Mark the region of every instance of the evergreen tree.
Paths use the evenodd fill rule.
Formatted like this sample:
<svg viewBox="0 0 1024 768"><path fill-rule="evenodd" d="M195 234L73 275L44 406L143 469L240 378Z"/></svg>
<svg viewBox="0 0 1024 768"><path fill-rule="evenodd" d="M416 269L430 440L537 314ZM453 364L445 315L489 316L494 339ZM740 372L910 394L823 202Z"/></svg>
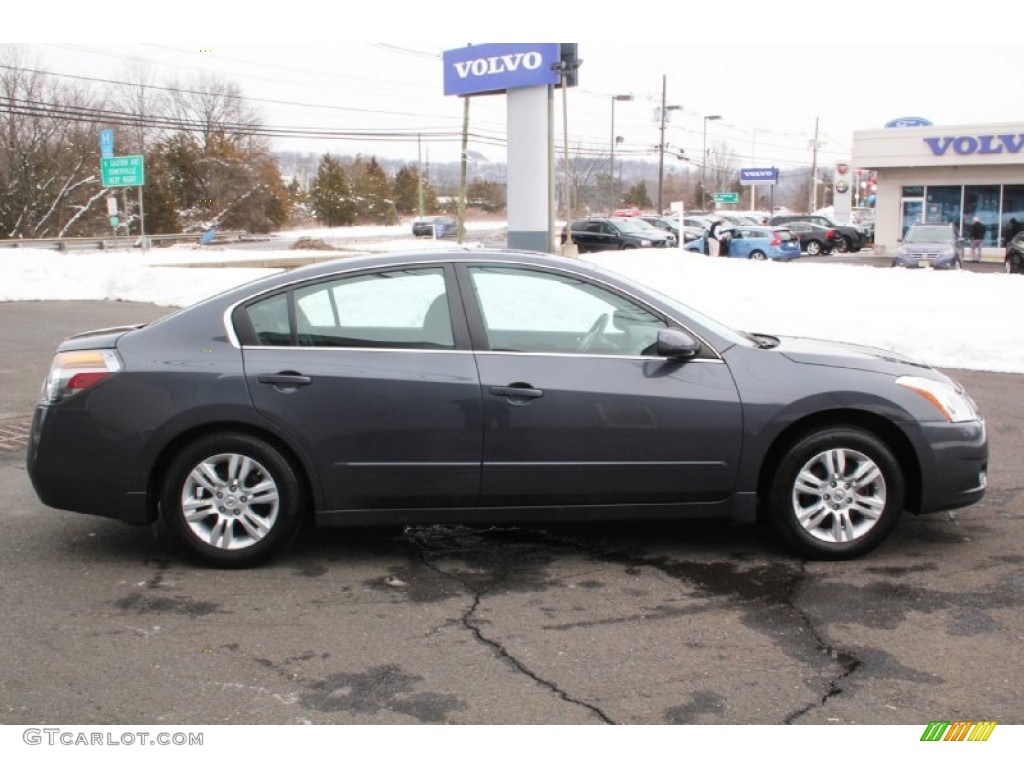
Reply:
<svg viewBox="0 0 1024 768"><path fill-rule="evenodd" d="M385 171L373 156L366 162L361 157L357 157L352 168L353 182L359 217L378 224L392 225L398 223L398 217L395 205L391 197L391 183Z"/></svg>
<svg viewBox="0 0 1024 768"><path fill-rule="evenodd" d="M339 160L329 154L325 154L321 159L317 171L309 196L312 210L318 221L329 227L349 225L354 223L356 216L356 209L346 170Z"/></svg>
<svg viewBox="0 0 1024 768"><path fill-rule="evenodd" d="M650 209L653 205L648 193L645 181L642 180L629 188L623 199L626 205L632 205L642 209Z"/></svg>

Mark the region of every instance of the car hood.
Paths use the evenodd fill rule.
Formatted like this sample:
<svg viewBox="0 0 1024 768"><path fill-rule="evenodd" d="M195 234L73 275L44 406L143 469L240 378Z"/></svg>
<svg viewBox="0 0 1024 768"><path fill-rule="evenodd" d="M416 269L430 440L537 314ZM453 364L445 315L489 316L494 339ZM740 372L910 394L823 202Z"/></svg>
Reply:
<svg viewBox="0 0 1024 768"><path fill-rule="evenodd" d="M922 371L933 371L931 367L893 351L855 344L799 337L784 337L776 337L780 343L773 350L796 363L863 370L898 375L909 374L922 375Z"/></svg>
<svg viewBox="0 0 1024 768"><path fill-rule="evenodd" d="M932 253L944 251L952 252L954 248L953 244L941 242L933 243L905 243L900 246L899 252L906 254L913 254Z"/></svg>

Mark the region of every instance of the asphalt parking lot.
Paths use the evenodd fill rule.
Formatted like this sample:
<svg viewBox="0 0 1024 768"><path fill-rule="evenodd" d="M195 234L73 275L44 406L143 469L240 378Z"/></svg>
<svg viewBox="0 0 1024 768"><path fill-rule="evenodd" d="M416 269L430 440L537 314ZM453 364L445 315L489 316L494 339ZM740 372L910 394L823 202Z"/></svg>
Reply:
<svg viewBox="0 0 1024 768"><path fill-rule="evenodd" d="M696 523L588 525L475 529L456 526L306 533L283 557L258 570L226 572L203 569L161 549L143 529L45 508L35 498L24 470L24 428L56 342L73 331L154 319L167 309L116 302L30 302L0 304L0 513L5 535L0 546L0 644L0 718L7 724L72 723L602 724L914 724L961 719L1024 724L1024 616L1024 555L1020 545L1024 515L1024 428L1018 375L947 371L966 385L986 416L991 439L990 489L983 503L954 513L903 519L896 533L870 557L847 563L812 563L793 558L758 528Z"/></svg>

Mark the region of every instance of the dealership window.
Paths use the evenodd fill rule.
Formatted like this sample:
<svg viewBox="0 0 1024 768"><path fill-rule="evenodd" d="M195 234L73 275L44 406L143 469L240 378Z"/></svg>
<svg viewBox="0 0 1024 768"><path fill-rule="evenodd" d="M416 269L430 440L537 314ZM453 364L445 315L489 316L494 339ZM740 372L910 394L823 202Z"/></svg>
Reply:
<svg viewBox="0 0 1024 768"><path fill-rule="evenodd" d="M978 217L986 229L982 245L986 247L995 247L998 243L1000 200L1000 185L973 185L964 187L964 233L966 234L974 217Z"/></svg>
<svg viewBox="0 0 1024 768"><path fill-rule="evenodd" d="M1001 234L1003 246L1018 232L1024 230L1024 185L1008 185L1003 188L1003 201L1001 222L1002 226Z"/></svg>
<svg viewBox="0 0 1024 768"><path fill-rule="evenodd" d="M961 232L961 220L962 186L930 186L927 188L926 205L927 216L926 220L930 223L952 223L957 232Z"/></svg>

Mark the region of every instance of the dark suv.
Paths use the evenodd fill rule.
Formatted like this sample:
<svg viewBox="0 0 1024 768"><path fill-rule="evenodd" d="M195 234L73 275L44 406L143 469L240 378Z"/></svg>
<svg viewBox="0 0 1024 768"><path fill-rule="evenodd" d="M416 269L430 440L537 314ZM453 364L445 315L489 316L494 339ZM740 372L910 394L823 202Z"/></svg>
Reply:
<svg viewBox="0 0 1024 768"><path fill-rule="evenodd" d="M626 219L617 217L591 217L574 220L571 225L572 238L580 253L610 250L619 250L655 247L659 248L668 246L670 241L669 236L639 225ZM560 238L563 245L566 240L566 233L564 227Z"/></svg>
<svg viewBox="0 0 1024 768"><path fill-rule="evenodd" d="M835 250L841 253L852 252L857 252L869 242L868 232L863 228L853 225L843 225L836 222L827 216L814 214L787 214L773 216L769 223L774 226L787 226L792 222L805 222L823 225L834 230L838 236L835 245Z"/></svg>

